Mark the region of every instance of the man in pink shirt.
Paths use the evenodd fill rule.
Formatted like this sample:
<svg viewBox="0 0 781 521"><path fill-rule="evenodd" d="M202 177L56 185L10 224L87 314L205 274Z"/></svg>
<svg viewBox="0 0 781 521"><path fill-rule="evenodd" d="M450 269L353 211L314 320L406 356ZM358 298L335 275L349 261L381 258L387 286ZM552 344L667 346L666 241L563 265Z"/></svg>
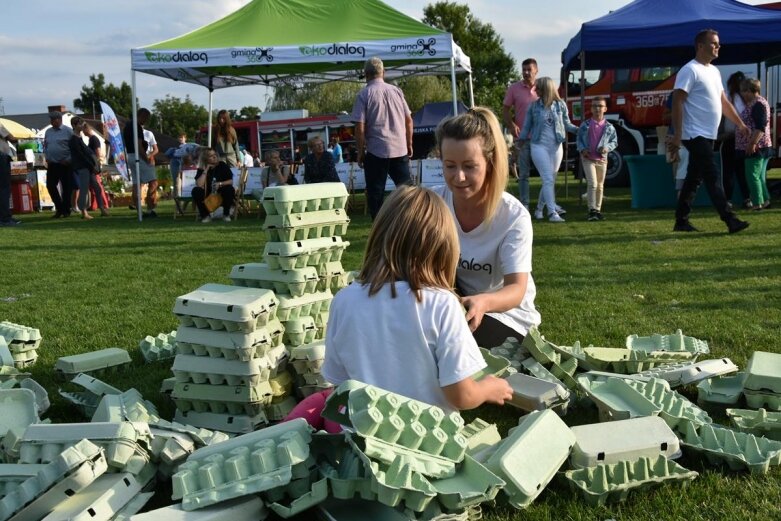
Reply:
<svg viewBox="0 0 781 521"><path fill-rule="evenodd" d="M507 90L503 103L503 117L505 125L510 131L515 141L519 141L519 134L525 119L528 107L538 99L535 89L535 83L538 67L535 58L528 58L522 62L522 81L514 83ZM520 199L523 205L529 209L529 179L531 166L530 147L530 139L524 138L518 145L518 172Z"/></svg>

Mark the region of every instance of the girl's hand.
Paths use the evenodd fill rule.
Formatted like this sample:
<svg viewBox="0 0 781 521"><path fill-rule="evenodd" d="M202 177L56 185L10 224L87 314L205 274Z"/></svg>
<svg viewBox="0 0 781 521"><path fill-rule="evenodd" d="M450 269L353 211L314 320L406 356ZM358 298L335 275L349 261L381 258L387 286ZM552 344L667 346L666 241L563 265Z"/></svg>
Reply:
<svg viewBox="0 0 781 521"><path fill-rule="evenodd" d="M598 151L602 156L606 156L608 152L605 147L600 147Z"/></svg>
<svg viewBox="0 0 781 521"><path fill-rule="evenodd" d="M485 314L489 311L487 296L483 294L461 297L461 304L468 310L465 317L469 325L470 330L473 332L479 327Z"/></svg>
<svg viewBox="0 0 781 521"><path fill-rule="evenodd" d="M486 394L486 402L503 406L504 402L512 399L513 392L512 388L505 379L498 378L492 375L489 375L481 380L480 384L484 387Z"/></svg>

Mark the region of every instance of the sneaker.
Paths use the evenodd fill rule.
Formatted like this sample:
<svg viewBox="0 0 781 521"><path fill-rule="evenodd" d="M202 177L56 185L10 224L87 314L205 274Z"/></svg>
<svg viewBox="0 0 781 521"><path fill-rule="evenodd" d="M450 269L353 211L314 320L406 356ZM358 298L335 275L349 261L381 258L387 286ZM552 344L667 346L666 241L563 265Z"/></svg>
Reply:
<svg viewBox="0 0 781 521"><path fill-rule="evenodd" d="M540 220L544 219L543 212L543 211L541 208L537 208L534 213L534 216L536 220Z"/></svg>
<svg viewBox="0 0 781 521"><path fill-rule="evenodd" d="M743 208L746 209L753 209L753 205L750 199L745 199L743 203Z"/></svg>
<svg viewBox="0 0 781 521"><path fill-rule="evenodd" d="M562 216L566 215L567 211L565 209L558 205L555 205L555 211L558 215Z"/></svg>
<svg viewBox="0 0 781 521"><path fill-rule="evenodd" d="M136 210L137 208L133 205L129 205L128 208L130 210Z"/></svg>
<svg viewBox="0 0 781 521"><path fill-rule="evenodd" d="M605 219L604 218L603 214L599 211L597 211L596 214L597 220L601 221Z"/></svg>
<svg viewBox="0 0 781 521"><path fill-rule="evenodd" d="M207 215L206 217L202 218L200 222L203 223L207 223L211 222L211 217Z"/></svg>
<svg viewBox="0 0 781 521"><path fill-rule="evenodd" d="M728 223L728 231L730 234L737 233L749 227L750 223L743 221L739 219L735 218Z"/></svg>
<svg viewBox="0 0 781 521"><path fill-rule="evenodd" d="M771 208L771 202L769 199L765 201L761 206L762 209L767 209Z"/></svg>
<svg viewBox="0 0 781 521"><path fill-rule="evenodd" d="M21 221L11 218L8 220L0 221L0 227L10 227L17 226L21 224Z"/></svg>
<svg viewBox="0 0 781 521"><path fill-rule="evenodd" d="M549 215L549 221L551 222L558 223L565 222L565 219L562 218L560 214L554 212Z"/></svg>
<svg viewBox="0 0 781 521"><path fill-rule="evenodd" d="M231 222L231 217L229 216L224 216L222 220L225 222Z"/></svg>
<svg viewBox="0 0 781 521"><path fill-rule="evenodd" d="M155 218L158 216L154 210L151 210L151 211L143 213L143 217L148 218Z"/></svg>
<svg viewBox="0 0 781 521"><path fill-rule="evenodd" d="M682 232L695 232L700 231L693 226L687 221L677 222L674 226L673 231Z"/></svg>
<svg viewBox="0 0 781 521"><path fill-rule="evenodd" d="M598 219L597 215L597 211L593 209L590 209L587 217L587 221L597 221Z"/></svg>

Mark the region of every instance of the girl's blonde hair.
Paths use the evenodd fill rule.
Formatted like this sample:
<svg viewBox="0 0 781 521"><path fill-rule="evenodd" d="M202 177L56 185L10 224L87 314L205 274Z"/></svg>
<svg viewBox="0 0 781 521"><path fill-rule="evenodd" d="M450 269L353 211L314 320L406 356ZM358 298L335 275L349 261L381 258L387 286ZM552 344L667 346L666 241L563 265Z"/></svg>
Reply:
<svg viewBox="0 0 781 521"><path fill-rule="evenodd" d="M536 80L535 85L535 90L537 95L543 103L546 108L551 106L556 101L560 101L561 99L558 93L555 82L549 77L541 77Z"/></svg>
<svg viewBox="0 0 781 521"><path fill-rule="evenodd" d="M486 221L490 223L493 218L498 207L507 184L509 175L508 148L498 120L489 108L482 107L475 107L465 113L446 119L439 124L436 131L436 140L440 158L443 139L468 140L478 137L482 142L482 149L487 165L486 178L482 189L481 202L485 208Z"/></svg>
<svg viewBox="0 0 781 521"><path fill-rule="evenodd" d="M385 284L391 284L391 297L396 298L395 281L407 282L418 302L422 301L422 289L428 287L450 290L454 287L459 251L459 244L455 223L444 200L429 189L410 186L403 186L396 189L384 203L374 222L368 237L363 266L358 277L361 284L369 286L369 296L378 293Z"/></svg>

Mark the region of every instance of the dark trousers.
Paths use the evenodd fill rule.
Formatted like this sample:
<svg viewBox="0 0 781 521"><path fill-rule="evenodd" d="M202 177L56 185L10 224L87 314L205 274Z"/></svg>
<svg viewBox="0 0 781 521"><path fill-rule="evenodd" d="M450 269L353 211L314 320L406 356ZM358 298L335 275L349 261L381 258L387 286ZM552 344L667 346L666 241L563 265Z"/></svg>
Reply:
<svg viewBox="0 0 781 521"><path fill-rule="evenodd" d="M745 169L743 163L743 159L737 157L735 147L735 136L724 139L721 145L722 175L722 182L726 199L731 202L734 193L735 181L737 183L744 201L749 198L749 191L745 175Z"/></svg>
<svg viewBox="0 0 781 521"><path fill-rule="evenodd" d="M218 188L217 193L222 196L223 216L230 216L230 210L233 205L235 194L235 189L231 184ZM203 218L211 214L203 202L207 196L204 188L196 186L192 190L191 194L194 202L199 211L200 218Z"/></svg>
<svg viewBox="0 0 781 521"><path fill-rule="evenodd" d="M678 199L678 203L675 215L678 223L688 222L693 202L700 184L704 182L713 204L721 219L727 223L735 219L735 215L729 208L720 177L713 151L713 140L702 137L682 141L682 143L690 153L687 174Z"/></svg>
<svg viewBox="0 0 781 521"><path fill-rule="evenodd" d="M11 195L10 182L10 157L4 154L0 154L0 222L11 220L10 199Z"/></svg>
<svg viewBox="0 0 781 521"><path fill-rule="evenodd" d="M70 165L59 163L48 162L46 187L55 206L56 212L61 215L69 215L71 212L71 204L74 176ZM62 194L58 190L58 185L62 186Z"/></svg>
<svg viewBox="0 0 781 521"><path fill-rule="evenodd" d="M409 165L409 157L405 156L393 158L381 158L367 152L364 161L364 168L366 184L366 194L368 209L373 221L380 210L383 202L386 182L389 175L397 187L404 184L411 184Z"/></svg>
<svg viewBox="0 0 781 521"><path fill-rule="evenodd" d="M515 337L519 342L524 340L524 336L515 330L507 326L498 320L488 315L484 315L480 326L472 333L478 346L486 349L498 346L504 343L508 337Z"/></svg>

